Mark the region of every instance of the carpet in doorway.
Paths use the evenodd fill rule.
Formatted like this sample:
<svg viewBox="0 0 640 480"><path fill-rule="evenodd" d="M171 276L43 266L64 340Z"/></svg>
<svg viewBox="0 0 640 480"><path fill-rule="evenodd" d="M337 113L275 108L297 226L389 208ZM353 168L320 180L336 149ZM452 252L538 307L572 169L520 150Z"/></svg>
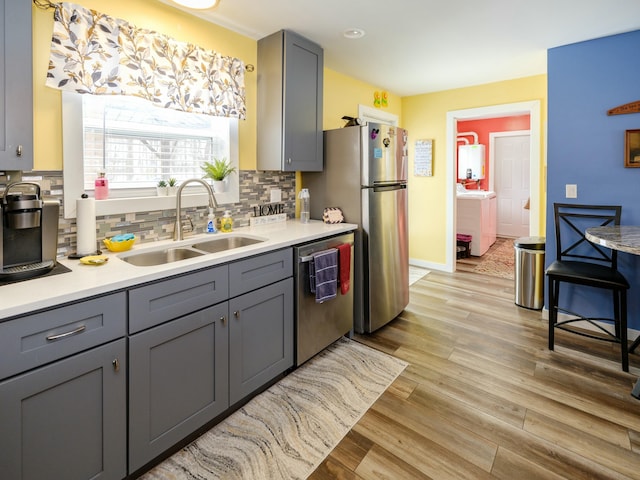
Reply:
<svg viewBox="0 0 640 480"><path fill-rule="evenodd" d="M309 476L405 368L408 363L353 341L342 338L197 439L143 476L142 480L249 479L253 480L304 479Z"/></svg>
<svg viewBox="0 0 640 480"><path fill-rule="evenodd" d="M498 238L492 247L481 258L481 262L473 268L473 272L508 279L514 279L514 252L513 239L503 238Z"/></svg>

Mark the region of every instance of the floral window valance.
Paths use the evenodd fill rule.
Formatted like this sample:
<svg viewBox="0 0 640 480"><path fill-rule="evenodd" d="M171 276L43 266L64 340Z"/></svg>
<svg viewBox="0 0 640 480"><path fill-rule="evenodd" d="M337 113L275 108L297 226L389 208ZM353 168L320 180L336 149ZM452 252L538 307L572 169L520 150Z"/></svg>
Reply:
<svg viewBox="0 0 640 480"><path fill-rule="evenodd" d="M56 5L48 74L46 84L51 87L80 93L130 95L144 98L159 106L184 111L244 119L246 115L244 73L244 63L239 59L220 55L191 44L178 41L156 32L139 28L125 21L70 3L61 3Z"/></svg>

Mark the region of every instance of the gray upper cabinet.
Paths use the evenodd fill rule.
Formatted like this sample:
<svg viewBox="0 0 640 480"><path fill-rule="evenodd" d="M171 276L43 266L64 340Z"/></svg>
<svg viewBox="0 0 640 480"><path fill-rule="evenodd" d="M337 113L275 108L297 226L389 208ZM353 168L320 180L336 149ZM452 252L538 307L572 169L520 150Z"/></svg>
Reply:
<svg viewBox="0 0 640 480"><path fill-rule="evenodd" d="M33 145L32 50L32 25L31 12L32 6L30 1L0 0L0 72L0 103L0 170L31 170L33 166Z"/></svg>
<svg viewBox="0 0 640 480"><path fill-rule="evenodd" d="M323 139L322 135L323 115L323 51L320 46L291 31L284 30L275 33L258 41L258 109L257 164L259 170L308 171L323 171Z"/></svg>

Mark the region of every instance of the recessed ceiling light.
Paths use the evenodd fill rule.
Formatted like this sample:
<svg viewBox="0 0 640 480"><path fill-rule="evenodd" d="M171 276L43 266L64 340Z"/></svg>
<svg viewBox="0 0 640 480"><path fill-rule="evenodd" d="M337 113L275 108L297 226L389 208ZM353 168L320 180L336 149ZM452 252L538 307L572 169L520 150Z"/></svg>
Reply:
<svg viewBox="0 0 640 480"><path fill-rule="evenodd" d="M205 9L212 8L218 4L218 0L172 0L176 3L183 6L194 9Z"/></svg>
<svg viewBox="0 0 640 480"><path fill-rule="evenodd" d="M361 29L357 28L351 28L344 31L343 34L344 37L350 39L357 39L361 38L365 35L365 31Z"/></svg>

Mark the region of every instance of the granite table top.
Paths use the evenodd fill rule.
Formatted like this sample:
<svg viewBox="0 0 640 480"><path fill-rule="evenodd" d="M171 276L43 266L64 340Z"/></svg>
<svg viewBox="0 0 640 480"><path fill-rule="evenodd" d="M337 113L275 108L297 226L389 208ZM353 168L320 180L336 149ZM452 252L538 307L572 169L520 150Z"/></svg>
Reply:
<svg viewBox="0 0 640 480"><path fill-rule="evenodd" d="M602 246L624 252L633 254L640 255L640 226L633 226L626 225L622 226L606 226L589 228L585 231L585 235L588 240Z"/></svg>

